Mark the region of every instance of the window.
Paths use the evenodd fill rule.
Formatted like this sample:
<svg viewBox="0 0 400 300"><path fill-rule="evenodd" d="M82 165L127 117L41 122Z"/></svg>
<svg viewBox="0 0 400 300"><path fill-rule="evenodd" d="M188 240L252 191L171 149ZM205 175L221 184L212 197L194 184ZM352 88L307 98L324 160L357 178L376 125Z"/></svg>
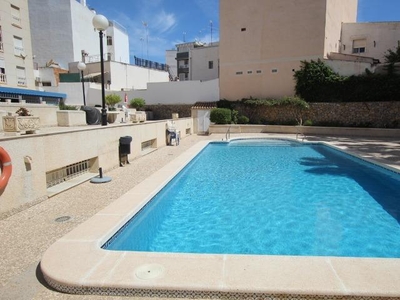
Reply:
<svg viewBox="0 0 400 300"><path fill-rule="evenodd" d="M6 78L5 65L4 59L1 59L0 57L0 83L5 83L7 82Z"/></svg>
<svg viewBox="0 0 400 300"><path fill-rule="evenodd" d="M246 28L241 28L242 33L243 32L247 30Z"/></svg>
<svg viewBox="0 0 400 300"><path fill-rule="evenodd" d="M208 63L208 67L209 69L213 69L213 61L209 61Z"/></svg>
<svg viewBox="0 0 400 300"><path fill-rule="evenodd" d="M261 70L257 70L256 72L257 74L261 74L263 72Z"/></svg>
<svg viewBox="0 0 400 300"><path fill-rule="evenodd" d="M19 27L21 26L20 9L19 7L12 5L11 6L11 11L12 21L12 25Z"/></svg>
<svg viewBox="0 0 400 300"><path fill-rule="evenodd" d="M112 36L107 36L107 46L112 46L113 44Z"/></svg>
<svg viewBox="0 0 400 300"><path fill-rule="evenodd" d="M252 74L254 72L250 70L246 72L248 73L246 74Z"/></svg>
<svg viewBox="0 0 400 300"><path fill-rule="evenodd" d="M17 66L16 69L17 81L17 85L20 86L27 86L26 77L25 69L26 68Z"/></svg>
<svg viewBox="0 0 400 300"><path fill-rule="evenodd" d="M242 75L244 73L241 71L237 72L236 71L236 75Z"/></svg>
<svg viewBox="0 0 400 300"><path fill-rule="evenodd" d="M272 69L271 72L273 73L277 73L278 71L278 69Z"/></svg>
<svg viewBox="0 0 400 300"><path fill-rule="evenodd" d="M357 40L353 40L353 47L352 52L353 54L364 53L366 52L366 39L361 39Z"/></svg>
<svg viewBox="0 0 400 300"><path fill-rule="evenodd" d="M22 38L15 36L13 36L14 50L14 55L19 56L24 52L23 43L23 42Z"/></svg>

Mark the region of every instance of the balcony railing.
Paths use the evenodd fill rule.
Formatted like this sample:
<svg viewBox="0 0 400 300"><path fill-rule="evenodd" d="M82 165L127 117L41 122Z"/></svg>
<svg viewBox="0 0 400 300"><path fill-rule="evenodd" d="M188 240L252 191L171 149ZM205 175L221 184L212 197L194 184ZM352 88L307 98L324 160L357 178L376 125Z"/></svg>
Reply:
<svg viewBox="0 0 400 300"><path fill-rule="evenodd" d="M4 74L0 73L0 83L7 83L7 79L6 74Z"/></svg>
<svg viewBox="0 0 400 300"><path fill-rule="evenodd" d="M27 77L17 77L17 85L20 86L25 86L27 85L26 78Z"/></svg>

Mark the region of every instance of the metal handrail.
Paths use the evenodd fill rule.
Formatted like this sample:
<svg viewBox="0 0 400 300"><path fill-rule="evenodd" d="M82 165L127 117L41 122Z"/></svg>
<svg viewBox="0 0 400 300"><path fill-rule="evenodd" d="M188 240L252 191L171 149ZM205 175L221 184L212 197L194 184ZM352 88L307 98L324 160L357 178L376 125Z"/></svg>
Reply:
<svg viewBox="0 0 400 300"><path fill-rule="evenodd" d="M226 140L227 142L229 138L230 140L230 134L231 124L228 128L227 132L226 133Z"/></svg>

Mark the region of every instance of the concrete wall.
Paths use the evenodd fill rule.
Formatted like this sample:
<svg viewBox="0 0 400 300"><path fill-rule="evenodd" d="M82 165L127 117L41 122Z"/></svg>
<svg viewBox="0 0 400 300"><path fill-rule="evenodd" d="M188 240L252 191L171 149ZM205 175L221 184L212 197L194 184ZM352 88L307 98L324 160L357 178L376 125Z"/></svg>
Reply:
<svg viewBox="0 0 400 300"><path fill-rule="evenodd" d="M126 94L128 98L128 104L131 99L138 98L144 98L147 105L164 104L193 104L196 102L210 102L219 100L219 92L218 79L210 81L192 81L156 83L148 83L148 90L132 90L128 91L112 90L106 90L106 94L117 94L121 96L123 102ZM55 92L66 93L67 95L66 103L72 105L82 105L83 101L82 90L82 83L61 83L58 87L46 88L46 90ZM87 105L92 106L97 105L101 105L101 90L99 84L85 83L86 101Z"/></svg>
<svg viewBox="0 0 400 300"><path fill-rule="evenodd" d="M34 104L10 103L0 102L0 111L6 112L10 112L14 114L20 107L24 107L28 109L32 115L37 116L40 118L41 127L50 127L58 125L56 111L58 110L58 106L53 105L41 104Z"/></svg>
<svg viewBox="0 0 400 300"><path fill-rule="evenodd" d="M293 126L267 125L210 125L209 129L209 133L222 134L226 134L229 128L230 133L275 133L292 134L317 135L340 136L346 136L383 137L396 138L400 136L400 129L387 129L365 128L355 128L337 127Z"/></svg>
<svg viewBox="0 0 400 300"><path fill-rule="evenodd" d="M365 72L366 68L367 69L373 73L375 70L375 66L367 62L348 61L340 60L324 60L324 63L333 69L333 71L343 76L361 75L366 73Z"/></svg>
<svg viewBox="0 0 400 300"><path fill-rule="evenodd" d="M399 44L400 38L400 22L381 22L377 23L344 23L342 31L342 42L341 53L352 54L353 40L366 39L366 49L365 53L360 53L357 55L379 59L382 64L384 61L384 55L387 50L390 49L394 51Z"/></svg>
<svg viewBox="0 0 400 300"><path fill-rule="evenodd" d="M283 0L279 1L271 0L220 0L220 99L236 100L247 97L266 98L264 97L276 98L293 95L294 89L293 70L299 69L300 61L323 58L330 49L334 49L340 37L340 27L342 20L346 20L352 16L355 20L356 14L354 7L358 0L345 1L335 0Z"/></svg>
<svg viewBox="0 0 400 300"><path fill-rule="evenodd" d="M219 45L215 46L201 47L192 49L190 53L191 55L190 62L191 60L190 68L191 76L191 80L201 80L205 81L219 78ZM211 70L209 67L209 63L211 60L213 63L213 67Z"/></svg>
<svg viewBox="0 0 400 300"><path fill-rule="evenodd" d="M69 62L81 60L81 50L85 50L90 55L95 55L99 54L99 37L97 32L93 28L92 21L94 14L88 7L84 6L75 0L55 1L51 0L30 0L29 5L31 24L33 55L36 55L35 61L41 66L44 66L51 58L63 68L67 68Z"/></svg>
<svg viewBox="0 0 400 300"><path fill-rule="evenodd" d="M329 53L334 52L339 52L340 48L341 33L342 27L342 22L356 22L357 16L358 0L348 0L344 1L340 0L327 0L326 5L326 17L325 34L325 38L324 57L326 57Z"/></svg>
<svg viewBox="0 0 400 300"><path fill-rule="evenodd" d="M12 138L0 137L1 145L10 155L13 168L12 175L6 188L0 195L0 217L8 214L47 198L46 172L61 168L67 165L88 159L93 159L94 163L92 167L94 173L98 173L98 167L102 167L104 172L119 166L119 137L124 136L132 136L130 160L142 155L141 143L150 140L156 140L153 144L154 148L166 146L166 121L159 122L149 122L138 124L110 125L105 127L97 126L90 126L74 131L69 131L30 135ZM192 133L192 119L175 120L176 128L181 131L181 136L185 138L187 129ZM25 163L24 157L29 157L31 164Z"/></svg>
<svg viewBox="0 0 400 300"><path fill-rule="evenodd" d="M112 60L128 64L130 63L129 46L129 38L127 34L125 29L120 25L114 21L112 21L111 26L107 30L107 36L112 36L112 46L107 45L107 52L112 54Z"/></svg>

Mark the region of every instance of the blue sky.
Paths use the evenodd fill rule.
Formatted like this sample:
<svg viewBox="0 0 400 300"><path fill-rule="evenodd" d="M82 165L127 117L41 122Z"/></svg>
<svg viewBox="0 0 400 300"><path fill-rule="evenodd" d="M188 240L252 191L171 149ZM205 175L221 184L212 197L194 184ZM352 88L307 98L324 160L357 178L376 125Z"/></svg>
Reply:
<svg viewBox="0 0 400 300"><path fill-rule="evenodd" d="M175 49L175 44L195 40L208 43L211 41L211 27L212 29L212 41L219 41L219 0L95 0L87 0L87 5L106 17L119 23L127 29L130 40L131 61L134 55L159 62L165 62L165 50ZM400 0L359 0L358 21L363 22L396 21L400 21Z"/></svg>

